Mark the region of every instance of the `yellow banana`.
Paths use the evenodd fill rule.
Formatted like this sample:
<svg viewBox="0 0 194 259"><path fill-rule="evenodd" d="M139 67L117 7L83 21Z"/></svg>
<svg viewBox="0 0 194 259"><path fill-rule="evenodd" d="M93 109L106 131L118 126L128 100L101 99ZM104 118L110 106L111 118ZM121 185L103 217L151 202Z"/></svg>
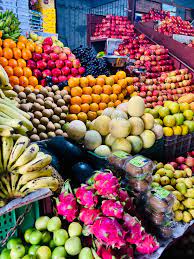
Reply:
<svg viewBox="0 0 194 259"><path fill-rule="evenodd" d="M26 135L28 131L28 129L24 126L20 126L17 130L16 128L16 133L22 135Z"/></svg>
<svg viewBox="0 0 194 259"><path fill-rule="evenodd" d="M12 170L18 167L20 168L21 167L25 165L31 161L36 157L39 150L39 146L36 144L31 144L23 153L17 160L13 165L11 168Z"/></svg>
<svg viewBox="0 0 194 259"><path fill-rule="evenodd" d="M42 170L30 172L21 176L18 182L16 189L17 191L21 188L20 187L24 185L30 181L41 177L47 177L45 176L50 177L52 174L53 170L51 166L47 166L41 169ZM19 175L18 173L17 175Z"/></svg>
<svg viewBox="0 0 194 259"><path fill-rule="evenodd" d="M1 199L0 202L0 207L2 207L6 205L6 202L5 201Z"/></svg>
<svg viewBox="0 0 194 259"><path fill-rule="evenodd" d="M5 186L4 186L2 181L0 181L0 188L1 192L3 192L7 197L8 193L7 190L5 188Z"/></svg>
<svg viewBox="0 0 194 259"><path fill-rule="evenodd" d="M10 182L10 176L9 175L5 175L1 177L1 180L6 187L8 192L8 197L11 197L12 196L12 192Z"/></svg>
<svg viewBox="0 0 194 259"><path fill-rule="evenodd" d="M2 150L0 146L0 173L3 173L4 171L2 157Z"/></svg>
<svg viewBox="0 0 194 259"><path fill-rule="evenodd" d="M10 89L11 90L5 90L3 91L6 97L11 98L16 98L17 97L17 93L14 91Z"/></svg>
<svg viewBox="0 0 194 259"><path fill-rule="evenodd" d="M13 194L16 189L16 185L18 181L19 177L19 174L11 173L10 172L11 178L11 187Z"/></svg>
<svg viewBox="0 0 194 259"><path fill-rule="evenodd" d="M0 136L3 137L7 137L11 136L14 132L14 129L8 126L4 125L0 125Z"/></svg>
<svg viewBox="0 0 194 259"><path fill-rule="evenodd" d="M58 189L59 185L59 183L57 179L53 177L40 177L42 178L38 178L29 182L20 189L20 192L25 193L25 195L39 189L44 188L49 188L53 191L56 191Z"/></svg>
<svg viewBox="0 0 194 259"><path fill-rule="evenodd" d="M16 119L8 118L10 119L6 118L0 116L0 125L6 125L8 126L16 129L21 127L22 123L23 125L22 121Z"/></svg>
<svg viewBox="0 0 194 259"><path fill-rule="evenodd" d="M14 142L12 137L2 137L2 150L3 166L4 170L8 169L7 168L8 163L10 156L11 153L14 145Z"/></svg>
<svg viewBox="0 0 194 259"><path fill-rule="evenodd" d="M5 86L9 85L9 79L7 74L2 66L0 66L0 82L1 86Z"/></svg>
<svg viewBox="0 0 194 259"><path fill-rule="evenodd" d="M10 168L13 163L20 157L25 150L29 144L30 142L29 138L25 136L22 136L18 138L12 150L8 164L8 168Z"/></svg>
<svg viewBox="0 0 194 259"><path fill-rule="evenodd" d="M26 174L30 172L40 170L51 163L52 159L53 158L49 155L45 154L41 156L39 156L37 157L28 163L23 166L22 166L18 168L17 167L16 173L22 174Z"/></svg>
<svg viewBox="0 0 194 259"><path fill-rule="evenodd" d="M0 117L7 118L7 119L11 119L12 118L4 113L0 112Z"/></svg>

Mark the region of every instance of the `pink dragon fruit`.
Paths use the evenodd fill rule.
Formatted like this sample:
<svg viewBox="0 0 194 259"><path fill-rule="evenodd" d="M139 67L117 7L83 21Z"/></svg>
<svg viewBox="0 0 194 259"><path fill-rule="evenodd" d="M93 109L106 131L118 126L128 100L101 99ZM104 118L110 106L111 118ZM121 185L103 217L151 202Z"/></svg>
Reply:
<svg viewBox="0 0 194 259"><path fill-rule="evenodd" d="M110 199L114 199L119 196L118 195L119 187L120 187L119 184L117 177L114 176L111 171L107 171L109 172L103 172L97 173L94 177L94 187L97 191L98 195L99 195L106 198Z"/></svg>
<svg viewBox="0 0 194 259"><path fill-rule="evenodd" d="M98 199L96 195L94 195L94 189L88 189L91 188L87 185L82 185L82 186L78 188L75 192L76 197L78 202L82 205L88 208L92 208L96 206L98 202Z"/></svg>
<svg viewBox="0 0 194 259"><path fill-rule="evenodd" d="M106 216L108 216L117 218L121 219L123 216L123 210L124 212L122 204L118 201L112 200L104 200L102 203L101 209L103 214Z"/></svg>
<svg viewBox="0 0 194 259"><path fill-rule="evenodd" d="M114 254L117 259L134 259L134 248L133 250L132 246L129 246L127 243L125 246L120 248L121 249L114 249Z"/></svg>
<svg viewBox="0 0 194 259"><path fill-rule="evenodd" d="M100 212L100 210L96 209L82 208L79 215L79 219L83 222L84 222L85 225L89 225L93 224L95 219L99 216Z"/></svg>
<svg viewBox="0 0 194 259"><path fill-rule="evenodd" d="M97 253L100 258L105 259L113 259L115 258L113 250L111 248L107 248L96 242L97 248Z"/></svg>
<svg viewBox="0 0 194 259"><path fill-rule="evenodd" d="M144 254L151 254L156 251L159 247L159 244L155 238L151 235L146 233L147 234L144 234L142 238L138 244L136 244L136 249L139 253Z"/></svg>
<svg viewBox="0 0 194 259"><path fill-rule="evenodd" d="M123 204L124 202L124 208L128 211L134 210L133 201L131 197L130 198L127 192L128 191L125 191L121 189L119 189L119 194L118 192L119 199Z"/></svg>
<svg viewBox="0 0 194 259"><path fill-rule="evenodd" d="M125 235L125 233L121 226L117 221L116 219L105 217L99 217L94 223L93 225L89 226L89 232L95 236L100 243L113 248L115 247L119 248L125 245L126 243L124 239Z"/></svg>
<svg viewBox="0 0 194 259"><path fill-rule="evenodd" d="M73 222L74 220L78 215L78 209L76 199L72 193L61 193L59 197L60 202L57 205L57 210L58 214L63 216L68 222Z"/></svg>

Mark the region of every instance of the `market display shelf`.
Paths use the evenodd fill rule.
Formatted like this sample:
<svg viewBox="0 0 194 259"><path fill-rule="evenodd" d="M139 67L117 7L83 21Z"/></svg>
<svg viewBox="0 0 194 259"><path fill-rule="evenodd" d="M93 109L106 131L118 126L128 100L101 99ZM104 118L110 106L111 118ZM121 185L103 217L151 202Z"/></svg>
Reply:
<svg viewBox="0 0 194 259"><path fill-rule="evenodd" d="M101 38L91 37L90 40L92 42L98 42L105 41L109 38Z"/></svg>

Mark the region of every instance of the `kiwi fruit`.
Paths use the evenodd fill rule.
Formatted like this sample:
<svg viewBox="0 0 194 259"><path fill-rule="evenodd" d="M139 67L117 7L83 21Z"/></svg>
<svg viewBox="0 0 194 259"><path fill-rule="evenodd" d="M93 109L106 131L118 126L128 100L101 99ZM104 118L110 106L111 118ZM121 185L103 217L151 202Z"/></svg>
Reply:
<svg viewBox="0 0 194 259"><path fill-rule="evenodd" d="M53 98L51 97L47 97L43 100L46 101L48 101L53 102Z"/></svg>
<svg viewBox="0 0 194 259"><path fill-rule="evenodd" d="M25 87L24 90L25 93L28 94L32 93L32 91L29 87Z"/></svg>
<svg viewBox="0 0 194 259"><path fill-rule="evenodd" d="M51 115L51 113L49 109L44 109L42 112L43 116L49 118Z"/></svg>
<svg viewBox="0 0 194 259"><path fill-rule="evenodd" d="M37 93L37 98L39 98L44 99L44 95L43 95L39 93L38 95Z"/></svg>
<svg viewBox="0 0 194 259"><path fill-rule="evenodd" d="M40 120L42 117L42 113L39 111L35 111L34 113L34 117Z"/></svg>
<svg viewBox="0 0 194 259"><path fill-rule="evenodd" d="M51 120L55 123L56 121L56 123L60 121L60 117L56 115L53 115L51 118Z"/></svg>
<svg viewBox="0 0 194 259"><path fill-rule="evenodd" d="M47 125L47 130L50 131L54 131L55 130L55 126L54 125L50 120Z"/></svg>
<svg viewBox="0 0 194 259"><path fill-rule="evenodd" d="M63 133L64 132L60 129L57 129L55 132L56 135L62 135Z"/></svg>
<svg viewBox="0 0 194 259"><path fill-rule="evenodd" d="M52 92L48 92L47 96L53 98L55 94Z"/></svg>
<svg viewBox="0 0 194 259"><path fill-rule="evenodd" d="M63 98L65 102L69 103L71 99L71 96L69 95L65 95Z"/></svg>
<svg viewBox="0 0 194 259"><path fill-rule="evenodd" d="M61 96L63 97L69 93L65 90L61 90Z"/></svg>
<svg viewBox="0 0 194 259"><path fill-rule="evenodd" d="M30 102L35 102L36 100L36 95L33 93L32 93L27 96L27 100Z"/></svg>
<svg viewBox="0 0 194 259"><path fill-rule="evenodd" d="M61 108L63 113L67 113L68 111L68 107L65 105L61 106Z"/></svg>
<svg viewBox="0 0 194 259"><path fill-rule="evenodd" d="M54 103L52 103L52 109L56 108L58 106Z"/></svg>
<svg viewBox="0 0 194 259"><path fill-rule="evenodd" d="M55 107L54 109L54 113L59 116L60 116L61 112L62 114L62 109L59 107Z"/></svg>
<svg viewBox="0 0 194 259"><path fill-rule="evenodd" d="M57 85L53 85L52 88L52 90L56 92L58 89L59 91L59 87Z"/></svg>
<svg viewBox="0 0 194 259"><path fill-rule="evenodd" d="M19 98L22 99L26 99L26 93L24 92L20 92L18 95Z"/></svg>
<svg viewBox="0 0 194 259"><path fill-rule="evenodd" d="M55 129L58 130L56 129L61 129L61 125L58 123L54 123Z"/></svg>
<svg viewBox="0 0 194 259"><path fill-rule="evenodd" d="M36 99L37 104L38 103L42 106L44 106L44 100L40 98Z"/></svg>
<svg viewBox="0 0 194 259"><path fill-rule="evenodd" d="M40 91L38 90L40 89L34 89L33 93L37 95L37 93L38 95Z"/></svg>
<svg viewBox="0 0 194 259"><path fill-rule="evenodd" d="M62 127L65 123L65 120L60 120L59 123Z"/></svg>
<svg viewBox="0 0 194 259"><path fill-rule="evenodd" d="M32 134L34 135L31 135L30 139L33 141L39 141L40 139L40 137L36 134Z"/></svg>
<svg viewBox="0 0 194 259"><path fill-rule="evenodd" d="M55 137L56 136L55 132L51 132L51 131L47 133L48 137Z"/></svg>
<svg viewBox="0 0 194 259"><path fill-rule="evenodd" d="M39 134L40 139L43 140L48 138L48 135L46 133L42 132Z"/></svg>
<svg viewBox="0 0 194 259"><path fill-rule="evenodd" d="M38 103L34 103L32 107L33 109L33 110L37 111L41 110L41 105Z"/></svg>
<svg viewBox="0 0 194 259"><path fill-rule="evenodd" d="M42 87L40 90L40 93L45 96L47 96L48 92L46 88Z"/></svg>
<svg viewBox="0 0 194 259"><path fill-rule="evenodd" d="M49 121L50 120L46 117L42 117L40 120L40 123L44 125L47 125Z"/></svg>
<svg viewBox="0 0 194 259"><path fill-rule="evenodd" d="M51 109L49 108L52 108L53 103L52 102L47 100L47 102L46 100L44 104L45 108Z"/></svg>
<svg viewBox="0 0 194 259"><path fill-rule="evenodd" d="M35 119L32 119L32 122L35 127L37 127L40 123L40 122L37 118L33 118Z"/></svg>
<svg viewBox="0 0 194 259"><path fill-rule="evenodd" d="M61 106L60 107L65 105L65 101L63 99L59 99L58 101L57 99L57 106Z"/></svg>
<svg viewBox="0 0 194 259"><path fill-rule="evenodd" d="M38 133L39 132L40 133L46 131L46 127L44 125L40 124L37 126Z"/></svg>
<svg viewBox="0 0 194 259"><path fill-rule="evenodd" d="M62 99L61 95L57 94L53 97L54 101L56 101L56 102L60 99Z"/></svg>
<svg viewBox="0 0 194 259"><path fill-rule="evenodd" d="M65 113L61 113L60 118L61 120L65 120L66 118L66 114Z"/></svg>

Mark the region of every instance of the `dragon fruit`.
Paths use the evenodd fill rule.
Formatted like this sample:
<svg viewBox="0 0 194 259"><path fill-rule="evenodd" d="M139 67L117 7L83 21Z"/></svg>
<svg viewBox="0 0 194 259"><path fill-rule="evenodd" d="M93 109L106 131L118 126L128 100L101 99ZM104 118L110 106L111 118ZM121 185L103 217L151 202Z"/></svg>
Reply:
<svg viewBox="0 0 194 259"><path fill-rule="evenodd" d="M113 175L111 171L106 171L108 172L103 172L97 173L94 177L94 187L97 191L97 194L105 198L112 199L116 199L114 198L118 197L119 185L118 179Z"/></svg>
<svg viewBox="0 0 194 259"><path fill-rule="evenodd" d="M84 222L85 225L89 225L93 224L95 219L99 216L100 212L100 210L96 209L82 208L79 215L79 219L83 222Z"/></svg>
<svg viewBox="0 0 194 259"><path fill-rule="evenodd" d="M159 244L155 238L151 235L146 233L147 234L144 234L142 238L138 244L136 244L136 249L139 253L144 254L150 254L154 252L159 248Z"/></svg>
<svg viewBox="0 0 194 259"><path fill-rule="evenodd" d="M96 241L97 249L97 253L100 258L105 259L115 259L114 252L111 248L107 248L103 246L97 242Z"/></svg>
<svg viewBox="0 0 194 259"><path fill-rule="evenodd" d="M117 218L121 219L123 216L123 210L124 212L122 204L118 201L112 200L104 200L102 203L101 209L103 214L106 216L108 216Z"/></svg>
<svg viewBox="0 0 194 259"><path fill-rule="evenodd" d="M92 189L88 189L91 188L87 185L82 185L82 186L77 189L76 188L75 194L78 202L82 205L88 208L92 208L96 206L98 202L98 199L96 195L94 195L94 190Z"/></svg>
<svg viewBox="0 0 194 259"><path fill-rule="evenodd" d="M100 217L96 219L93 225L89 226L88 231L95 236L100 243L113 248L115 247L119 248L125 245L126 243L124 239L125 235L125 231L123 230L121 226L117 221L116 219L105 217Z"/></svg>
<svg viewBox="0 0 194 259"><path fill-rule="evenodd" d="M129 211L134 210L133 201L129 196L127 192L128 191L125 191L121 189L119 189L119 194L118 192L119 199L123 204L124 202L124 207L126 211Z"/></svg>
<svg viewBox="0 0 194 259"><path fill-rule="evenodd" d="M60 193L59 199L60 203L59 201L57 205L57 210L58 214L63 216L68 222L73 222L74 220L78 215L78 208L76 200L73 194L71 193L62 193L61 195Z"/></svg>
<svg viewBox="0 0 194 259"><path fill-rule="evenodd" d="M120 248L121 249L114 249L114 254L117 259L134 259L133 247L127 244L125 246Z"/></svg>

